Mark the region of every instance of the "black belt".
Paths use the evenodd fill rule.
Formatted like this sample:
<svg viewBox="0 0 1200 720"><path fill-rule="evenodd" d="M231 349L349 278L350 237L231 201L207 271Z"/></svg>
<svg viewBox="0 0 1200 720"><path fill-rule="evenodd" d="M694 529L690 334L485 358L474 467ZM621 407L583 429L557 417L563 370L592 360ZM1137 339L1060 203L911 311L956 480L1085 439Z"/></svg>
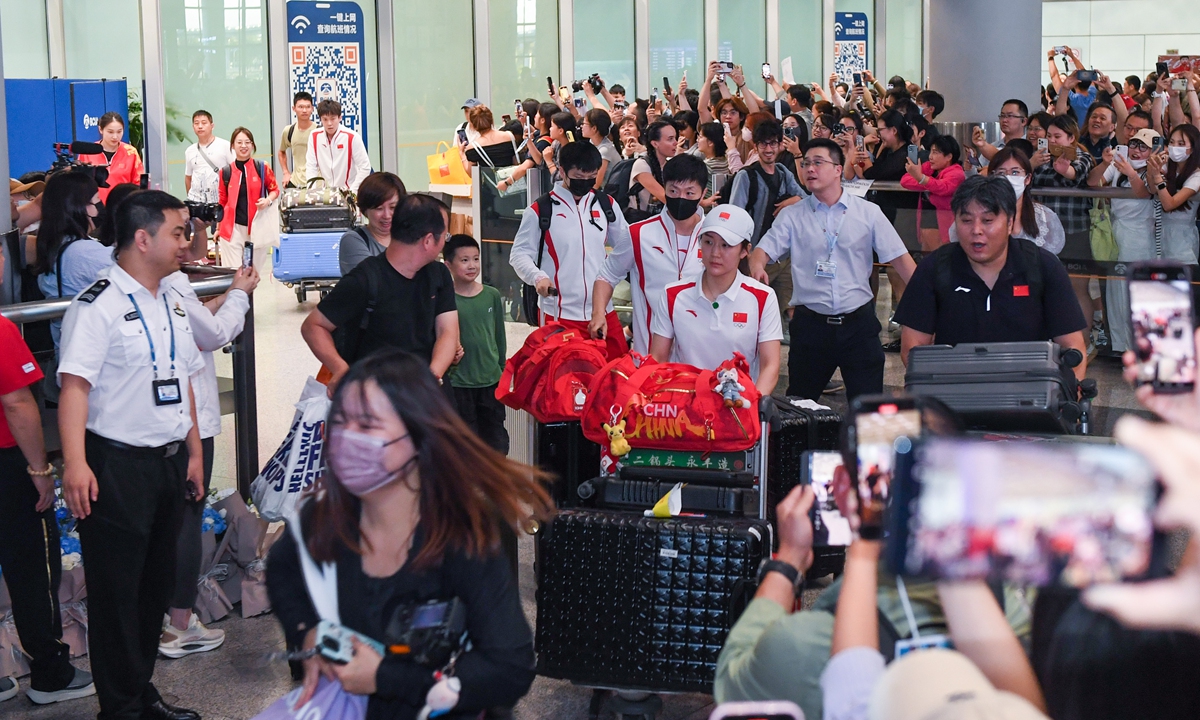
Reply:
<svg viewBox="0 0 1200 720"><path fill-rule="evenodd" d="M175 441L161 446L153 447L136 446L110 439L92 432L90 430L87 434L112 448L128 452L140 454L164 457L172 457L178 452L184 441Z"/></svg>
<svg viewBox="0 0 1200 720"><path fill-rule="evenodd" d="M850 312L836 315L831 315L823 314L801 305L794 306L794 311L803 315L824 320L824 322L830 325L840 326L844 324L846 320L855 318L860 315L874 314L874 302L870 302Z"/></svg>

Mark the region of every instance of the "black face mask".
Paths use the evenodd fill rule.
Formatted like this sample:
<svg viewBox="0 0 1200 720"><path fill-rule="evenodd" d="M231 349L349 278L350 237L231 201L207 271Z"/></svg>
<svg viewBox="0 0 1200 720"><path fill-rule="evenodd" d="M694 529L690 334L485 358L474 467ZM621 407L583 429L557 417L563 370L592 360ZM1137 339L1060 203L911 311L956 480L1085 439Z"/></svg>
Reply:
<svg viewBox="0 0 1200 720"><path fill-rule="evenodd" d="M96 233L105 225L107 210L103 202L97 202L92 204L97 210L97 215L92 220Z"/></svg>
<svg viewBox="0 0 1200 720"><path fill-rule="evenodd" d="M595 178L566 178L566 185L569 191L576 197L582 197L592 190L595 184Z"/></svg>
<svg viewBox="0 0 1200 720"><path fill-rule="evenodd" d="M699 205L699 200L691 199L667 197L665 204L668 211L672 218L681 222L687 220L695 214Z"/></svg>

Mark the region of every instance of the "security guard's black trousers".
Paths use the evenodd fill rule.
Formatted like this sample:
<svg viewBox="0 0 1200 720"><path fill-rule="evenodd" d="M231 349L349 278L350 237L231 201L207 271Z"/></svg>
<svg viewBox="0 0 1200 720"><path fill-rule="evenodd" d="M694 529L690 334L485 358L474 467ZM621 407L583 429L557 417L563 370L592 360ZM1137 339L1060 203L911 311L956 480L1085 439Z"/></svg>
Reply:
<svg viewBox="0 0 1200 720"><path fill-rule="evenodd" d="M27 462L19 447L0 449L0 566L11 598L13 615L21 645L31 658L31 686L38 691L52 692L64 689L74 677L74 669L69 662L69 647L63 642L58 593L62 570L58 528L52 508L40 513L35 510L40 495L26 470Z"/></svg>
<svg viewBox="0 0 1200 720"><path fill-rule="evenodd" d="M844 315L831 317L818 314L802 306L795 307L790 326L790 342L788 362L789 385L787 395L818 400L836 369L840 368L848 401L860 395L882 393L885 359L879 337L881 327L875 315L873 302Z"/></svg>
<svg viewBox="0 0 1200 720"><path fill-rule="evenodd" d="M89 432L86 439L86 458L98 484L98 499L91 503L91 515L78 522L88 594L90 660L100 705L100 720L140 719L143 708L161 699L151 682L164 616L170 604L175 579L176 547L184 500L188 455L185 443L180 442L172 455L165 449L118 448Z"/></svg>

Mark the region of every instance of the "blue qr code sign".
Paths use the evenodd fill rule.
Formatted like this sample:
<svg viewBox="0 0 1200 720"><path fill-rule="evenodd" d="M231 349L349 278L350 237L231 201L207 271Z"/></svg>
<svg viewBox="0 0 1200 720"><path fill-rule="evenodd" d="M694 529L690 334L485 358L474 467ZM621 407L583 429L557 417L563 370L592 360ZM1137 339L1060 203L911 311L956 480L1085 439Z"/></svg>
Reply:
<svg viewBox="0 0 1200 720"><path fill-rule="evenodd" d="M841 41L834 43L835 61L835 71L841 81L849 83L852 79L853 73L863 71L866 67L866 41Z"/></svg>
<svg viewBox="0 0 1200 720"><path fill-rule="evenodd" d="M361 46L355 42L339 43L291 43L291 85L294 92L302 90L312 93L316 104L325 99L337 100L342 107L342 123L349 129L359 133L366 139L365 116L362 88L363 84Z"/></svg>

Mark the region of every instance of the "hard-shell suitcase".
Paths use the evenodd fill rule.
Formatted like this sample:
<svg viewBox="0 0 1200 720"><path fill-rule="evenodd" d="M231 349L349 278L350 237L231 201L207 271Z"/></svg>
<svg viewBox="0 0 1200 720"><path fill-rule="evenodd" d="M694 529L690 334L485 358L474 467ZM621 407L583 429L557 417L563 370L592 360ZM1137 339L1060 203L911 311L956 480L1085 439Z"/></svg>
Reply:
<svg viewBox="0 0 1200 720"><path fill-rule="evenodd" d="M536 423L536 465L556 476L556 480L551 489L551 493L558 507L575 507L579 502L577 486L600 473L601 448L584 437L580 422Z"/></svg>
<svg viewBox="0 0 1200 720"><path fill-rule="evenodd" d="M617 477L597 477L580 484L577 489L582 504L593 507L644 511L651 508L674 487L676 481L656 479L636 480ZM747 488L703 484L703 477L696 481L680 480L684 483L680 492L682 512L737 516L757 514L758 505L757 493Z"/></svg>
<svg viewBox="0 0 1200 720"><path fill-rule="evenodd" d="M1082 412L1078 399L1078 382L1064 358L1066 352L1054 342L988 343L914 347L910 353L905 381L906 390L913 395L930 395L940 400L957 413L966 427L980 430L1059 433L1068 434L1075 432Z"/></svg>
<svg viewBox="0 0 1200 720"><path fill-rule="evenodd" d="M779 419L778 428L773 428L769 438L767 504L768 519L773 519L775 506L801 481L803 452L814 450L838 450L842 417L838 412L795 398L775 398L774 400Z"/></svg>
<svg viewBox="0 0 1200 720"><path fill-rule="evenodd" d="M276 279L286 282L295 282L306 279L323 278L340 278L339 246L343 231L336 232L281 234L278 247L273 250L273 274Z"/></svg>
<svg viewBox="0 0 1200 720"><path fill-rule="evenodd" d="M568 509L538 531L537 673L593 686L662 691L711 692L718 657L727 634L755 592L757 569L771 549L770 527L765 521L721 518L659 520L642 517L640 513Z"/></svg>
<svg viewBox="0 0 1200 720"><path fill-rule="evenodd" d="M340 234L354 227L354 211L345 205L325 204L313 204L311 205L299 205L283 208L281 212L282 232L287 233L326 233L338 230Z"/></svg>

